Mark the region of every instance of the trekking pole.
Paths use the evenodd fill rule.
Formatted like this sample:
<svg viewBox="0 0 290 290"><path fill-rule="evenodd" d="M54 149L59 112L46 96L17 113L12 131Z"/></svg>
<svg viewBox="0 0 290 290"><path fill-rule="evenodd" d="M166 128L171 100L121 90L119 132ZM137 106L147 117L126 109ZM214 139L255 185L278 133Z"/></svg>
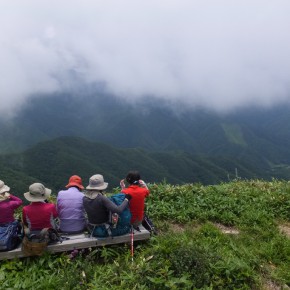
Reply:
<svg viewBox="0 0 290 290"><path fill-rule="evenodd" d="M131 228L131 256L132 262L133 264L134 250L134 229L132 225Z"/></svg>

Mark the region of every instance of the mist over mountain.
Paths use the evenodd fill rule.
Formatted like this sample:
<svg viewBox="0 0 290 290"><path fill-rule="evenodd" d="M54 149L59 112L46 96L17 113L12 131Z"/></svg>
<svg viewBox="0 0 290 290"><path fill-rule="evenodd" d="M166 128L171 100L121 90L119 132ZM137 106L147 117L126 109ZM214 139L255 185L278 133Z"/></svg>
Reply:
<svg viewBox="0 0 290 290"><path fill-rule="evenodd" d="M4 115L10 114L27 102L29 96L33 94L61 92L70 89L74 91L81 83L86 86L101 82L107 93L115 94L126 100L140 100L149 95L157 96L162 102L173 101L182 103L191 108L201 107L222 112L250 106L271 107L276 104L289 103L290 45L289 33L290 19L290 2L285 0L267 1L256 0L232 1L228 0L218 1L213 0L153 1L84 1L52 0L48 2L33 0L29 0L29 6L21 0L1 0L0 5L0 51L1 61L0 72L2 77L0 81L0 113Z"/></svg>
<svg viewBox="0 0 290 290"><path fill-rule="evenodd" d="M133 103L102 93L94 94L88 93L77 96L70 94L60 94L32 97L13 119L0 119L0 131L1 137L0 148L3 155L13 152L36 152L39 159L47 158L48 153L53 158L63 158L72 159L73 154L59 156L57 152L63 152L61 145L50 154L46 144L46 149L39 152L40 145L35 146L38 142L46 141L63 136L80 137L91 142L99 142L113 146L117 152L121 148L132 148L132 152L138 151L138 156L127 154L124 160L121 153L106 156L110 159L120 160L136 168L143 169L143 162L148 164L145 171L152 181L161 180L166 177L172 183L191 182L215 183L224 180L229 176L237 175L243 178L288 178L290 163L290 109L286 107L275 107L271 109L251 109L240 111L225 115L199 109L194 110L185 108L177 103L165 103L153 98L149 98L145 101ZM106 159L101 162L102 166L93 165L86 161L89 157L89 147L95 147L91 145L78 147L79 162L75 162L86 168L85 175L93 174L97 171L102 172L106 165ZM119 177L129 170L130 166L115 171L112 166L104 170L115 185ZM55 176L61 176L65 179L78 170L76 165L73 170L66 170L70 167L66 165L63 173L58 172ZM28 172L29 177L34 177L51 183L37 172ZM165 169L175 167L181 169L170 173ZM64 180L60 182L52 185L58 188ZM145 162L142 158L149 155L150 159ZM9 157L1 160L3 166ZM21 166L17 165L13 170L19 170ZM55 165L47 167L50 172ZM38 163L36 159L31 164ZM48 143L55 147L55 143Z"/></svg>

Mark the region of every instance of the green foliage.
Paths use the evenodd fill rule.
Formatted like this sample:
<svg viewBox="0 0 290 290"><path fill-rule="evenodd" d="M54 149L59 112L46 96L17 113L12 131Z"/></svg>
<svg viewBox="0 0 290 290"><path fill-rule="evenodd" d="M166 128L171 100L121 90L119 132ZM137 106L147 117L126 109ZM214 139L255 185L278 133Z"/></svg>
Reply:
<svg viewBox="0 0 290 290"><path fill-rule="evenodd" d="M290 197L289 184L286 182L274 180L270 182L266 182L258 180L248 181L238 180L230 183L224 183L214 186L204 186L200 184L188 184L181 186L170 185L165 183L151 186L151 197L148 203L148 208L154 217L159 219L170 220L176 222L186 222L190 220L197 220L201 222L208 220L222 223L226 225L236 225L246 227L260 226L264 225L271 226L275 219L289 219L290 209L289 205Z"/></svg>
<svg viewBox="0 0 290 290"><path fill-rule="evenodd" d="M233 158L230 159L222 157L215 159L211 157L197 156L182 152L151 152L140 148L122 149L99 143L95 143L76 137L61 137L54 140L43 142L38 144L22 153L5 155L0 156L0 173L1 179L10 186L13 193L21 197L27 191L30 184L36 182L40 182L52 189L55 194L66 185L70 176L76 174L80 175L83 179L84 184L87 184L90 176L97 173L103 174L110 187L115 187L119 185L119 181L124 178L129 170L138 168L142 175L142 178L148 182L152 181L161 182L165 179L172 184L181 184L187 182L200 182L204 184L216 184L234 177L233 167L239 167L239 175L246 177L258 174L257 170L244 166L242 162Z"/></svg>
<svg viewBox="0 0 290 290"><path fill-rule="evenodd" d="M286 285L290 286L290 238L282 234L278 228L279 224L290 224L289 209L290 191L288 182L273 180L269 182L258 180L244 181L238 180L233 182L212 186L204 186L200 184L170 185L166 183L149 185L151 192L147 202L147 211L153 219L159 231L159 235L152 237L149 241L135 244L134 259L132 263L129 245L116 245L80 251L75 258L71 259L70 253L54 254L47 254L41 257L35 257L5 261L0 264L0 289L144 289L263 289L265 281L269 281L282 289ZM218 225L222 225L236 229L239 234L225 234Z"/></svg>

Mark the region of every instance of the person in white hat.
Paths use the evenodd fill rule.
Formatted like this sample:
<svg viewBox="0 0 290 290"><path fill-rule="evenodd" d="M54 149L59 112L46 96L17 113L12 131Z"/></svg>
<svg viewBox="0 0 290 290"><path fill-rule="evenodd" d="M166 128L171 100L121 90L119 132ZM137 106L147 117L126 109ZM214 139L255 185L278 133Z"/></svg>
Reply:
<svg viewBox="0 0 290 290"><path fill-rule="evenodd" d="M6 185L5 184L2 180L0 180L0 226L2 225L1 224L5 224L13 222L15 220L14 215L14 211L22 204L22 200L19 198L9 193L10 189L10 187Z"/></svg>
<svg viewBox="0 0 290 290"><path fill-rule="evenodd" d="M57 214L56 208L54 204L45 202L51 194L51 190L47 188L41 183L35 183L29 186L29 192L24 193L24 197L32 204L23 207L22 212L22 216L24 225L32 232L36 232L40 231L44 228L52 228L56 229L56 226L54 222L58 215Z"/></svg>
<svg viewBox="0 0 290 290"><path fill-rule="evenodd" d="M129 194L125 195L125 198L122 204L118 206L112 202L109 198L104 195L104 190L108 187L108 183L104 181L103 175L97 174L92 176L89 180L89 184L86 188L84 195L83 202L85 210L87 214L89 224L94 226L93 234L92 235L97 237L99 236L103 236L103 232L106 232L106 227L109 221L109 211L120 214L127 206L131 197Z"/></svg>

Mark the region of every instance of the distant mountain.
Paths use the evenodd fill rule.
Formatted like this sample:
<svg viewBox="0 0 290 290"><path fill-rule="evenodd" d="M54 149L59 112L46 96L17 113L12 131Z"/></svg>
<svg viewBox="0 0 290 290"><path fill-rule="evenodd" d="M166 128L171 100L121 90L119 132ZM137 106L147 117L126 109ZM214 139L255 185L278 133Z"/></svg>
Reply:
<svg viewBox="0 0 290 290"><path fill-rule="evenodd" d="M31 98L13 120L0 120L0 151L4 154L11 152L21 152L42 141L48 141L63 136L79 137L92 142L101 142L112 146L103 145L102 150L112 150L110 159L121 160L126 163L128 167L119 167L114 173L114 165L107 169L104 161L99 168L97 163L92 167L89 157L82 156L87 153L85 146L77 145L84 149L80 152L75 147L76 155L73 159L70 150L66 151L49 149L42 143L17 156L33 156L32 151L40 152L38 157L44 158L46 164L58 159L57 169L64 162L83 165L85 175L94 174L97 168L106 172L114 183L131 167L141 166L140 156L143 156L143 169L154 169L154 173L146 171L151 181L160 180L164 177L173 182L185 182L190 180L211 183L221 180L228 174L234 174L236 168L239 176L250 178L258 177L268 179L272 177L287 178L289 173L290 161L290 108L285 106L268 109L249 109L224 115L202 110L179 109L181 104L168 105L152 98L140 103L131 103L103 94L94 94L86 92L77 96L69 94L60 94ZM174 168L180 166L179 170L168 172L168 166ZM59 187L64 182L62 177L54 186ZM52 141L51 146L53 148L61 141ZM38 173L33 171L28 176L36 177ZM45 180L44 176L39 176L40 180ZM12 167L14 171L21 167ZM50 155L51 161L45 160ZM53 169L49 167L46 174ZM133 161L127 158L132 155ZM41 150L41 146L45 146L45 150ZM126 154L126 160L121 157Z"/></svg>
<svg viewBox="0 0 290 290"><path fill-rule="evenodd" d="M124 178L129 170L136 169L140 171L144 179L148 182L161 182L165 180L170 183L176 184L200 182L206 184L213 184L235 178L236 174L244 178L259 177L266 172L257 172L257 169L234 159L218 158L211 158L200 156L194 156L188 153L153 152L138 148L130 149L122 149L99 143L90 142L81 138L73 137L61 137L54 140L42 142L22 153L14 154L0 155L0 176L12 189L17 195L21 195L27 190L29 185L34 182L41 182L55 191L63 189L71 175L76 174L80 175L83 179L86 185L90 176L97 173L103 174L105 178L109 183L111 189L118 186L120 179ZM234 171L237 167L238 172Z"/></svg>

